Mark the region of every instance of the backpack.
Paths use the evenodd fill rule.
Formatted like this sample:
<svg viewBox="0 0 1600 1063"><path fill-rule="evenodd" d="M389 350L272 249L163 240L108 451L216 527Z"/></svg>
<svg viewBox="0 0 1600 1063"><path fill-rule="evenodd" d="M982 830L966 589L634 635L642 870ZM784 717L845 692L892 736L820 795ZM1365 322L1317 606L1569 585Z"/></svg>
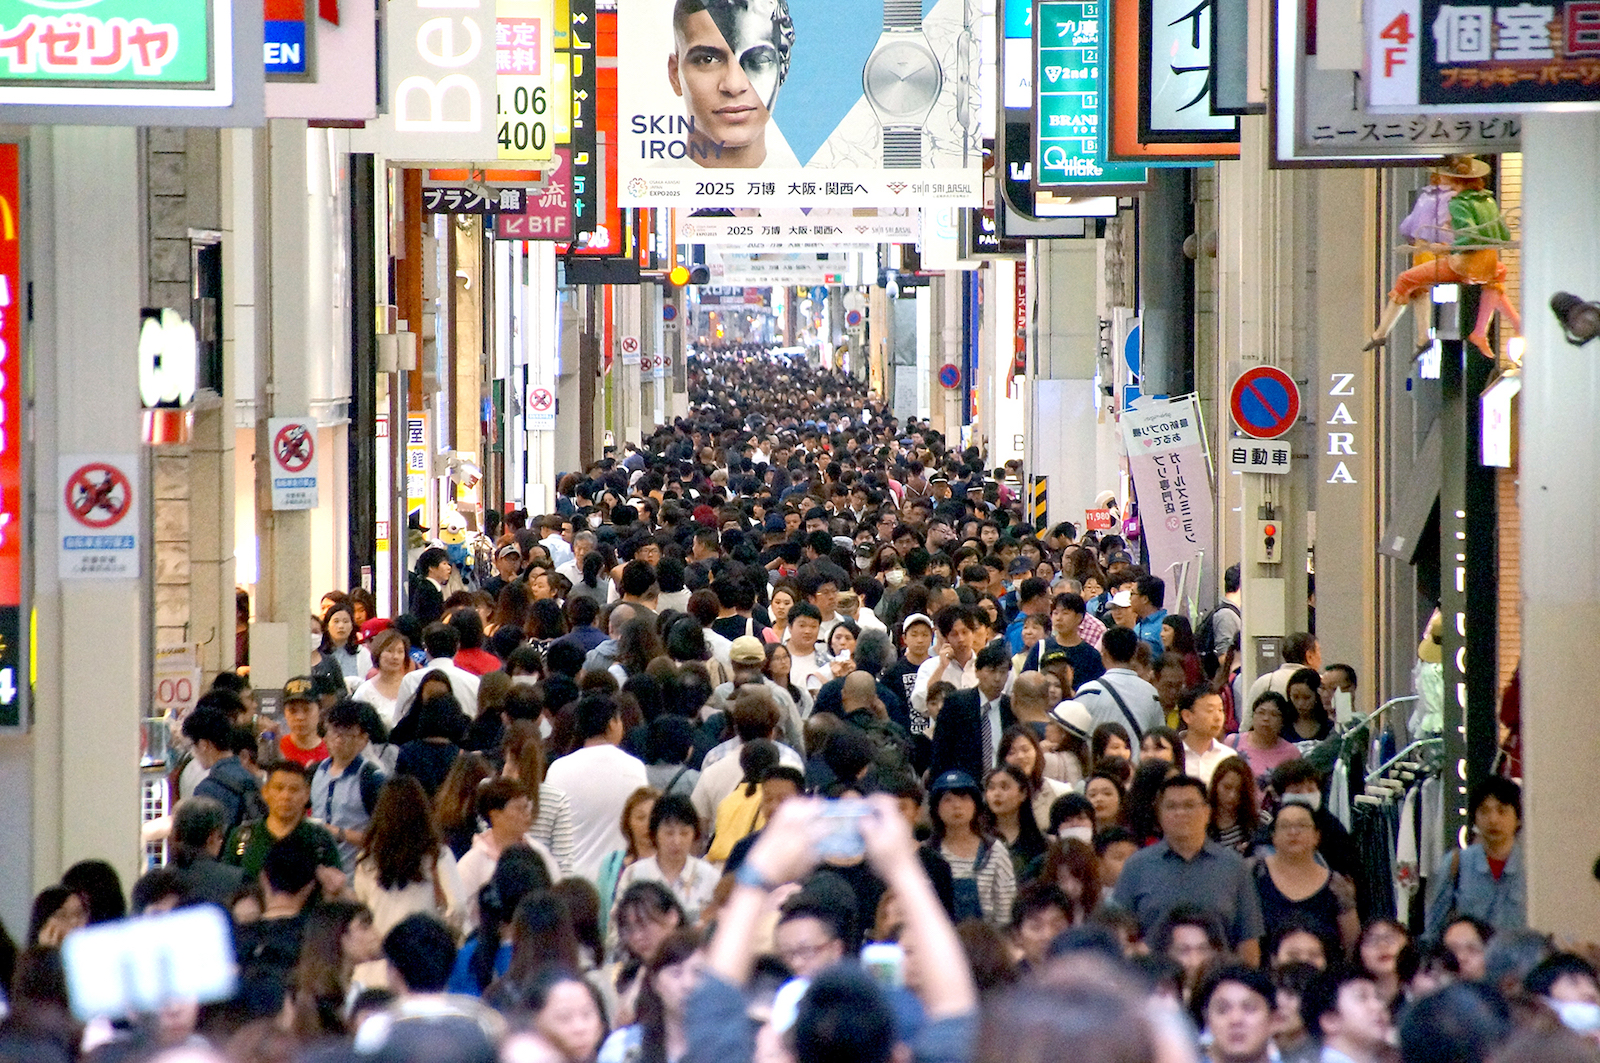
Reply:
<svg viewBox="0 0 1600 1063"><path fill-rule="evenodd" d="M859 710L848 717L847 722L861 731L872 743L875 749L874 764L879 779L899 776L912 773L912 752L910 738L898 724Z"/></svg>
<svg viewBox="0 0 1600 1063"><path fill-rule="evenodd" d="M1204 615L1194 633L1195 644L1204 670L1207 676L1214 676L1221 662L1215 651L1215 618L1220 610L1227 609L1242 617L1240 609L1232 603L1224 600L1220 602Z"/></svg>
<svg viewBox="0 0 1600 1063"><path fill-rule="evenodd" d="M247 788L231 782L227 779L208 775L206 781L213 782L238 799L238 813L233 822L227 825L224 832L225 836L235 828L243 824L265 819L269 811L259 789L254 787Z"/></svg>

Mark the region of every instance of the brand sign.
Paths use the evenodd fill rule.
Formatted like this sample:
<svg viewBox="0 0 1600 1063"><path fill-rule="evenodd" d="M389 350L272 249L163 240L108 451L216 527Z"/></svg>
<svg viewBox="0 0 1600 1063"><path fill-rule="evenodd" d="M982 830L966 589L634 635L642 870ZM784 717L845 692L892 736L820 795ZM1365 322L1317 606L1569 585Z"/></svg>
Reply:
<svg viewBox="0 0 1600 1063"><path fill-rule="evenodd" d="M1212 113L1218 65L1213 56L1213 3L1177 0L1116 0L1111 11L1110 105L1106 153L1108 158L1155 164L1239 157L1237 117Z"/></svg>
<svg viewBox="0 0 1600 1063"><path fill-rule="evenodd" d="M922 0L711 0L673 25L674 4L662 0L619 0L619 154L622 206L813 207L976 205L980 191L984 61L981 43L985 21L979 4L944 1L925 9Z"/></svg>
<svg viewBox="0 0 1600 1063"><path fill-rule="evenodd" d="M1092 185L1098 192L1139 190L1148 179L1143 165L1105 161L1108 26L1104 0L1035 0L1034 81L1036 101L1034 119L1033 185L1035 190Z"/></svg>
<svg viewBox="0 0 1600 1063"><path fill-rule="evenodd" d="M60 544L58 575L62 579L137 579L140 574L139 536L141 528L138 460L134 454L113 455L61 455L58 460L59 484L57 495Z"/></svg>
<svg viewBox="0 0 1600 1063"><path fill-rule="evenodd" d="M317 70L312 55L316 40L314 29L317 21L316 4L311 0L264 0L265 8L264 37L264 69L269 80L313 80Z"/></svg>
<svg viewBox="0 0 1600 1063"><path fill-rule="evenodd" d="M306 30L309 35L308 54L313 58L315 77L273 78L265 88L268 117L320 119L347 121L370 121L378 115L377 46L377 14L373 4L345 4L336 25L325 17L307 19Z"/></svg>
<svg viewBox="0 0 1600 1063"><path fill-rule="evenodd" d="M493 0L389 0L384 18L384 49L388 71L384 114L352 134L352 150L383 154L392 161L487 161L497 159L495 9Z"/></svg>
<svg viewBox="0 0 1600 1063"><path fill-rule="evenodd" d="M318 504L317 447L317 422L308 418L270 418L268 424L272 505L273 510L303 510L316 508Z"/></svg>
<svg viewBox="0 0 1600 1063"><path fill-rule="evenodd" d="M1495 153L1519 151L1520 122L1516 115L1483 113L1430 116L1416 108L1406 113L1377 113L1367 107L1361 72L1319 68L1318 63L1313 0L1279 0L1277 4L1276 49L1270 111L1275 160L1278 167L1309 164L1363 167L1382 162L1398 162L1453 153Z"/></svg>
<svg viewBox="0 0 1600 1063"><path fill-rule="evenodd" d="M1457 112L1600 109L1600 4L1592 0L1567 0L1551 3L1452 3L1439 0L1373 0L1364 12L1370 109L1382 113L1394 111Z"/></svg>

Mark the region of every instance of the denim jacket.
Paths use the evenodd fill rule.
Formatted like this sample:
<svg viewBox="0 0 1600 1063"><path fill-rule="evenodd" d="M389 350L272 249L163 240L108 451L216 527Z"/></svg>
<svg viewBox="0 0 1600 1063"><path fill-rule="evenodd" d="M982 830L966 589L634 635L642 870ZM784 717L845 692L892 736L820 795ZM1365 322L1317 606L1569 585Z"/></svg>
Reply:
<svg viewBox="0 0 1600 1063"><path fill-rule="evenodd" d="M1458 852L1459 871L1452 875L1450 862L1443 864L1436 873L1438 880L1432 889L1428 904L1426 939L1438 940L1450 919L1457 915L1469 915L1482 919L1498 931L1526 928L1526 874L1523 848L1519 839L1512 848L1500 878L1496 881L1490 870L1487 857L1480 842Z"/></svg>

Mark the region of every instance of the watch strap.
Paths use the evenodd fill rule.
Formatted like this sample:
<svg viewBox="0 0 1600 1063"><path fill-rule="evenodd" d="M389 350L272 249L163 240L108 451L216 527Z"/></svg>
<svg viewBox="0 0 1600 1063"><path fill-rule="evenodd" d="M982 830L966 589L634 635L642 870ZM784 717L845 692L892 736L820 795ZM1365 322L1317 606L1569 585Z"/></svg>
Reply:
<svg viewBox="0 0 1600 1063"><path fill-rule="evenodd" d="M922 23L922 0L883 0L884 16L884 25L886 29L920 28Z"/></svg>
<svg viewBox="0 0 1600 1063"><path fill-rule="evenodd" d="M775 888L775 884L766 881L750 861L746 858L739 866L734 874L736 884L768 892Z"/></svg>
<svg viewBox="0 0 1600 1063"><path fill-rule="evenodd" d="M885 169L916 169L921 167L922 137L922 129L900 129L886 128L882 130L883 154L883 164Z"/></svg>

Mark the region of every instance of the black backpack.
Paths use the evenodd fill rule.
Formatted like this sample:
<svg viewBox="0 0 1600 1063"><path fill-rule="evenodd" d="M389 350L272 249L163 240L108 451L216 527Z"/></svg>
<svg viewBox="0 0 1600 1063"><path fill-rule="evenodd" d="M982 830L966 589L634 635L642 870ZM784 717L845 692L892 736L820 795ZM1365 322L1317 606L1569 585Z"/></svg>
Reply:
<svg viewBox="0 0 1600 1063"><path fill-rule="evenodd" d="M1215 618L1220 610L1227 609L1242 617L1240 609L1232 603L1225 600L1220 602L1205 614L1194 633L1196 648L1206 675L1213 678L1222 660L1215 651ZM1238 636L1233 644L1238 647Z"/></svg>
<svg viewBox="0 0 1600 1063"><path fill-rule="evenodd" d="M235 785L224 778L208 776L208 781L213 782L238 798L238 816L225 830L225 835L240 825L265 819L269 812L259 788Z"/></svg>

